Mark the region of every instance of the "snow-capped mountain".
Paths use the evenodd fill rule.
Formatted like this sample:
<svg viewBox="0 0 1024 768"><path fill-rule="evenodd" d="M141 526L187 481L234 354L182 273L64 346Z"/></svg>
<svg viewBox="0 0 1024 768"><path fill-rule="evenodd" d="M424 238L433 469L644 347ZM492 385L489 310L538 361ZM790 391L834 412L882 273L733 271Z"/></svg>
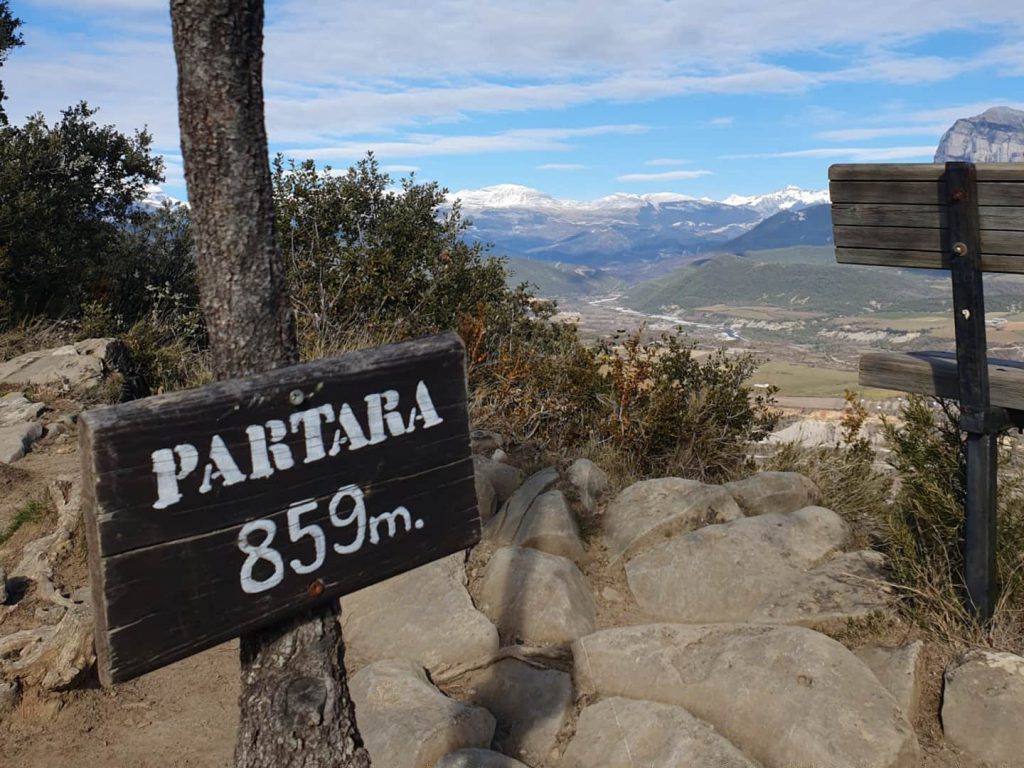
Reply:
<svg viewBox="0 0 1024 768"><path fill-rule="evenodd" d="M493 244L495 253L548 261L562 261L597 266L683 258L721 247L779 211L795 211L828 201L828 194L791 187L764 195L744 198L734 195L722 201L665 192L641 194L618 193L590 201L559 199L532 188L513 184L502 184L475 190L462 190L449 195L449 201L460 200L463 211L472 224L467 236Z"/></svg>

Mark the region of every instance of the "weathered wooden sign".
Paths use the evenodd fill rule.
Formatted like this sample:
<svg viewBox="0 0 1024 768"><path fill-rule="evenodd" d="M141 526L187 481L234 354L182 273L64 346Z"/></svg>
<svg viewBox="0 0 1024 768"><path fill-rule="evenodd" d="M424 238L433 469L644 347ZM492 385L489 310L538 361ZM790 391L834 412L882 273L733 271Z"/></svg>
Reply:
<svg viewBox="0 0 1024 768"><path fill-rule="evenodd" d="M442 335L271 371L264 374L90 411L82 414L83 497L89 548L100 680L106 685L126 680L231 638L469 546L478 541L480 528L469 447L464 348L456 334Z"/></svg>

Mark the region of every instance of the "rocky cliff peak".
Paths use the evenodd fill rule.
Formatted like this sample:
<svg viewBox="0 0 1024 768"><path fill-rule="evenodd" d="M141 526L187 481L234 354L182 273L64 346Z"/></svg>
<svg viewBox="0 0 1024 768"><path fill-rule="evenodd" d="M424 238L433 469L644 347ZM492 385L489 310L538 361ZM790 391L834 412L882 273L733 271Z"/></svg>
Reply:
<svg viewBox="0 0 1024 768"><path fill-rule="evenodd" d="M986 162L1024 162L1024 111L997 105L976 116L957 120L941 139L934 158L934 162L959 161Z"/></svg>

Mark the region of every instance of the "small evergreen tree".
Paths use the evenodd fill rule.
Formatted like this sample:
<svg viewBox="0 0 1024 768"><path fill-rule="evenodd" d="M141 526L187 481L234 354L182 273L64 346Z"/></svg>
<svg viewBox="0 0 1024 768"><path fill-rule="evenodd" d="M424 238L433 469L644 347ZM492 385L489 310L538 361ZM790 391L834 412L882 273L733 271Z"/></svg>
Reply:
<svg viewBox="0 0 1024 768"><path fill-rule="evenodd" d="M22 22L11 14L7 0L0 0L0 68L4 64L11 49L23 45L23 41L18 29ZM7 117L3 107L3 102L6 97L2 81L0 81L0 126L7 125Z"/></svg>

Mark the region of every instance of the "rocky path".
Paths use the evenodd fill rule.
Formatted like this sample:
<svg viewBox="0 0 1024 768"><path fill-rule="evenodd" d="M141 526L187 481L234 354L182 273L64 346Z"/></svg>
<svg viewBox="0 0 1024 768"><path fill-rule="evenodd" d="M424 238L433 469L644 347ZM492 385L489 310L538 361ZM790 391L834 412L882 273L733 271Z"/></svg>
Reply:
<svg viewBox="0 0 1024 768"><path fill-rule="evenodd" d="M945 742L923 749L913 725L933 721L939 704L924 693L922 642L847 647L837 640L849 627L892 620L882 555L850 548L851 532L843 518L818 505L817 490L805 477L790 473L761 473L741 482L712 486L677 478L647 479L609 497L604 472L586 460L526 475L510 464L497 434L475 433L474 447L484 538L478 546L343 598L347 664L359 725L376 768L911 768L1024 766L1024 659L1007 653L973 650L946 669L941 711ZM0 608L0 765L27 768L66 764L211 767L229 765L237 715L237 658L234 646L223 646L108 691L51 676L17 677L35 647L11 641L67 623L84 612L83 569L74 567L74 501L65 486L57 530L23 531L0 552L12 590ZM41 536L56 536L60 557L25 559ZM21 463L43 463L60 448L44 439ZM9 397L8 405L38 419L34 406ZM74 672L84 663L80 653L56 668ZM39 597L49 581L52 600Z"/></svg>

